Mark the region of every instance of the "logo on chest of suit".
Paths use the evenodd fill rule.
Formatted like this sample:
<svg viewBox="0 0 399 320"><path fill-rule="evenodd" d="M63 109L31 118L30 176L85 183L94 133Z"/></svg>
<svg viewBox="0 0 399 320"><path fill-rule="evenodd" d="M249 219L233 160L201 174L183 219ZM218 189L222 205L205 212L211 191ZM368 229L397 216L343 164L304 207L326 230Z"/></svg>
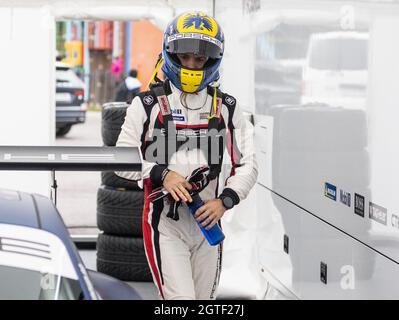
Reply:
<svg viewBox="0 0 399 320"><path fill-rule="evenodd" d="M180 109L174 109L173 111L172 109L173 120L180 121L185 121L185 117L186 116L182 115L182 110Z"/></svg>
<svg viewBox="0 0 399 320"><path fill-rule="evenodd" d="M182 114L182 110L180 109L173 109L172 112L173 115L181 115Z"/></svg>
<svg viewBox="0 0 399 320"><path fill-rule="evenodd" d="M208 129L206 128L201 128L195 129L185 128L176 131L177 136L184 137L206 137L208 133ZM163 128L161 128L160 131L161 135L164 136L166 135L166 130Z"/></svg>
<svg viewBox="0 0 399 320"><path fill-rule="evenodd" d="M143 97L143 101L146 105L150 105L154 102L154 98L150 95L145 96Z"/></svg>
<svg viewBox="0 0 399 320"><path fill-rule="evenodd" d="M233 105L235 103L235 99L234 98L230 96L226 96L225 101L228 105Z"/></svg>
<svg viewBox="0 0 399 320"><path fill-rule="evenodd" d="M165 95L161 96L157 97L159 105L160 105L160 109L163 116L172 114L171 113L171 111L168 99L167 98Z"/></svg>
<svg viewBox="0 0 399 320"><path fill-rule="evenodd" d="M208 129L206 128L203 128L199 129L182 129L177 131L177 134L180 136L193 137L205 137L208 133Z"/></svg>
<svg viewBox="0 0 399 320"><path fill-rule="evenodd" d="M208 119L209 113L210 112L202 112L204 113L200 113L200 120Z"/></svg>

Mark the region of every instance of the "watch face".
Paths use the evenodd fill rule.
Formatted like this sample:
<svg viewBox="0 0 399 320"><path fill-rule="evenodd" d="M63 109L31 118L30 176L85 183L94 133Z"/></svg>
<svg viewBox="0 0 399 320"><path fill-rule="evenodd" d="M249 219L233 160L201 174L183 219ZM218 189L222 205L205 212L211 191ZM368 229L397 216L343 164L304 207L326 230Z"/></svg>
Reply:
<svg viewBox="0 0 399 320"><path fill-rule="evenodd" d="M229 197L224 197L223 199L223 203L226 208L229 209L233 207L234 203L233 204L233 199Z"/></svg>

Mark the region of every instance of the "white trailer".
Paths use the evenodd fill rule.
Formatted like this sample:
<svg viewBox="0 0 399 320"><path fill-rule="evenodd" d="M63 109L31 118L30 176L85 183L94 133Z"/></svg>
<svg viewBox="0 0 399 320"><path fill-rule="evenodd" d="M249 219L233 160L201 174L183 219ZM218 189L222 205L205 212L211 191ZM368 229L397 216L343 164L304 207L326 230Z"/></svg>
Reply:
<svg viewBox="0 0 399 320"><path fill-rule="evenodd" d="M399 295L399 203L396 196L399 173L399 149L397 141L399 130L397 125L399 93L398 87L399 61L399 44L395 35L399 26L399 4L354 2L348 7L345 2L317 1L294 4L284 1L273 5L269 2L261 1L261 7L247 21L247 34L242 38L272 30L281 23L301 26L322 25L341 31L347 29L366 29L369 33L368 62L368 78L365 105L354 108L344 103L339 106L317 103L312 105L286 104L262 105L261 97L254 94L256 108L247 109L253 114L259 174L255 195L256 223L247 229L256 235L255 243L257 255L259 271L271 289L265 296L293 299L397 299ZM245 65L252 63L252 71L244 72L240 82L250 82L256 72L256 63L246 61ZM352 20L348 25L348 11ZM246 52L251 61L250 49ZM240 212L241 217L247 213Z"/></svg>

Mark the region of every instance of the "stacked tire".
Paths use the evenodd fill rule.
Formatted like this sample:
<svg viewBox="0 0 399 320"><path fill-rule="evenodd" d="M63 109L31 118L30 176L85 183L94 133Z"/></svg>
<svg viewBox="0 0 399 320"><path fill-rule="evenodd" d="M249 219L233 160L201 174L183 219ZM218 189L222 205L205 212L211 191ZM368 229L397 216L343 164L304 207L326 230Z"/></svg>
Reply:
<svg viewBox="0 0 399 320"><path fill-rule="evenodd" d="M98 228L103 232L98 236L97 247L97 270L124 281L152 281L151 273L147 261L144 249L142 226L142 213L144 201L144 192L138 185L136 181L129 180L121 178L111 171L101 172L101 185L98 190L97 195L97 222ZM102 110L102 123L101 127L103 143L107 146L115 146L125 118L128 104L120 102L104 103Z"/></svg>

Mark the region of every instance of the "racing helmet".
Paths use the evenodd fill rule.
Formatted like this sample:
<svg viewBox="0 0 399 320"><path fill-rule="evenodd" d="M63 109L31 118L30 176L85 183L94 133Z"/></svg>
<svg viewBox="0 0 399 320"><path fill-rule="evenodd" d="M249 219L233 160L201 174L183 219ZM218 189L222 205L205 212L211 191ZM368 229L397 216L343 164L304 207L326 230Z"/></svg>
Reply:
<svg viewBox="0 0 399 320"><path fill-rule="evenodd" d="M168 25L164 33L162 54L164 62L162 68L163 73L177 88L185 92L190 93L198 92L206 87L210 83L219 79L219 68L224 50L224 36L221 28L214 18L202 12L190 12L181 14L172 20ZM203 55L209 58L202 69L190 69L182 66L177 56L178 53L191 53Z"/></svg>

